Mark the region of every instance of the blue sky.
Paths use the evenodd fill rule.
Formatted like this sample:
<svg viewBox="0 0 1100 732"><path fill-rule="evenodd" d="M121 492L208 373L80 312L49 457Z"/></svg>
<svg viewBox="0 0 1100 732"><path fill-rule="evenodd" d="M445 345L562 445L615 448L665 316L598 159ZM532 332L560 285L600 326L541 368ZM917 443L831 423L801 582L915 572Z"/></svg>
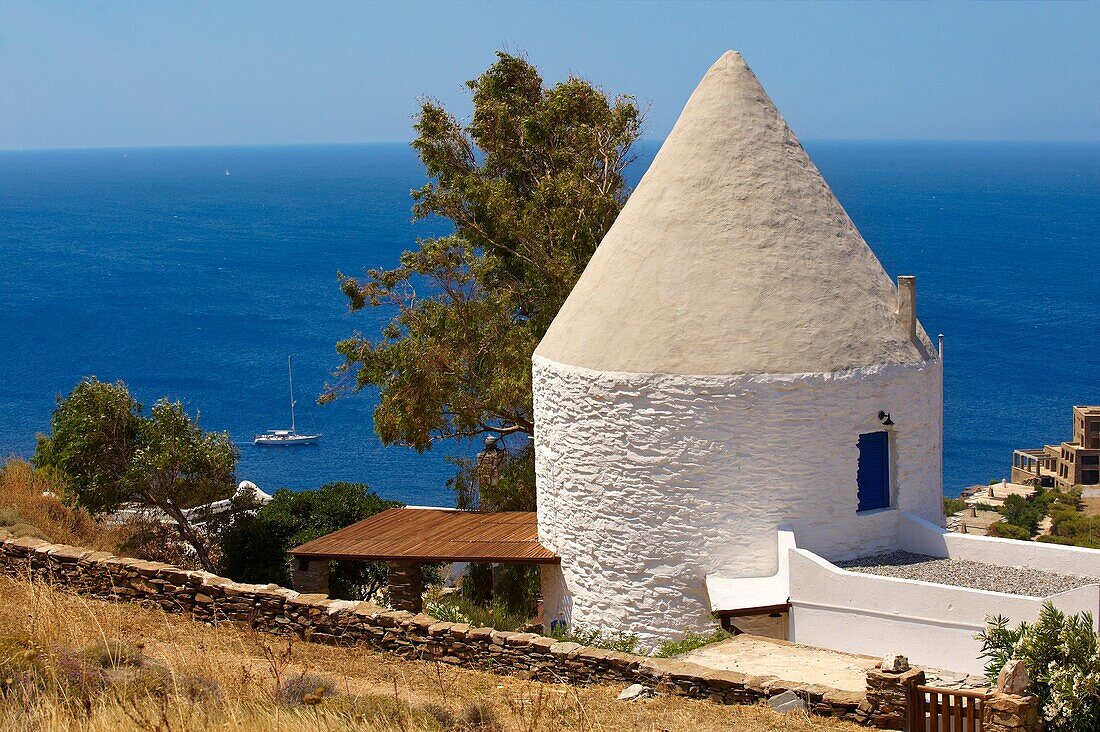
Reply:
<svg viewBox="0 0 1100 732"><path fill-rule="evenodd" d="M1100 3L776 3L478 2L377 4L364 2L58 2L0 0L0 149L67 147L257 144L407 141L418 97L431 94L461 113L469 108L462 84L492 62L495 48L525 52L550 81L575 72L614 92L632 93L650 108L647 137L663 138L702 73L726 48L741 50L797 133L805 139L927 139L1100 140Z"/></svg>

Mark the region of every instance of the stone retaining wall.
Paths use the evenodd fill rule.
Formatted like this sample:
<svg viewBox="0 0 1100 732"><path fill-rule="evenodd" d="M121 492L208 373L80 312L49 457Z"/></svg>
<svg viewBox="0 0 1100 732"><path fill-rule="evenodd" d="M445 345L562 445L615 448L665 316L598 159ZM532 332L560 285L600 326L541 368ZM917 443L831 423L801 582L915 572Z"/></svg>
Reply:
<svg viewBox="0 0 1100 732"><path fill-rule="evenodd" d="M27 538L12 539L0 528L0 575L44 581L86 595L111 601L127 600L191 616L200 621L245 623L259 631L295 635L308 641L335 644L363 644L411 659L432 660L487 672L516 674L535 680L583 685L595 683L644 684L664 693L704 699L727 704L753 704L789 690L800 695L813 713L880 727L895 726L900 715L888 704L881 711L864 695L816 685L785 682L773 676L751 676L731 671L719 671L671 659L650 658L583 646L529 633L508 632L440 621L426 615L388 610L369 603L335 600L319 594L302 594L279 586L242 584L211 574Z"/></svg>

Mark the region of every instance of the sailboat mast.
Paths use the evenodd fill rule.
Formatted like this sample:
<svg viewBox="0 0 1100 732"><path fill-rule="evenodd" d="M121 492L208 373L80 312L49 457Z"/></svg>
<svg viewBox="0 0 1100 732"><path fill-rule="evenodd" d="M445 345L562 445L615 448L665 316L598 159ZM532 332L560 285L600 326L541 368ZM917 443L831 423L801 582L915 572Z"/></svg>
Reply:
<svg viewBox="0 0 1100 732"><path fill-rule="evenodd" d="M291 362L291 357L288 355L288 371L290 394L291 426L291 432L295 433L295 404L293 386L293 382Z"/></svg>

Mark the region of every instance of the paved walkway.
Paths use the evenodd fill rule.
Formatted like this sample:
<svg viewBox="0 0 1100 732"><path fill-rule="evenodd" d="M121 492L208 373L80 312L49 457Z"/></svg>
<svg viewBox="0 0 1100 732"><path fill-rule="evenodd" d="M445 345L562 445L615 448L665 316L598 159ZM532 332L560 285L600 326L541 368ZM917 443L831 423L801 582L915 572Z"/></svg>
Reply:
<svg viewBox="0 0 1100 732"><path fill-rule="evenodd" d="M688 661L709 668L735 671L756 676L773 675L785 681L818 684L846 691L863 692L866 686L866 671L874 666L878 659L812 647L750 635L742 634L725 641L709 645L677 657L679 660Z"/></svg>

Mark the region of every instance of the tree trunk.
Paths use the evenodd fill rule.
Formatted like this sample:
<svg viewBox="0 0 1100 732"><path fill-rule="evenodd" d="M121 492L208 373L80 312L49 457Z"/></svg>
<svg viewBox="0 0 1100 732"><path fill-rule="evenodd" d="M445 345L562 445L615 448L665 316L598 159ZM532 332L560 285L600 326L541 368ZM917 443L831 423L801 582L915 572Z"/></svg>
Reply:
<svg viewBox="0 0 1100 732"><path fill-rule="evenodd" d="M191 525L186 516L175 504L170 502L160 503L150 500L149 502L162 510L174 521L182 539L188 543L195 551L197 559L204 570L211 573L216 573L216 569L211 559L203 538L195 528Z"/></svg>

